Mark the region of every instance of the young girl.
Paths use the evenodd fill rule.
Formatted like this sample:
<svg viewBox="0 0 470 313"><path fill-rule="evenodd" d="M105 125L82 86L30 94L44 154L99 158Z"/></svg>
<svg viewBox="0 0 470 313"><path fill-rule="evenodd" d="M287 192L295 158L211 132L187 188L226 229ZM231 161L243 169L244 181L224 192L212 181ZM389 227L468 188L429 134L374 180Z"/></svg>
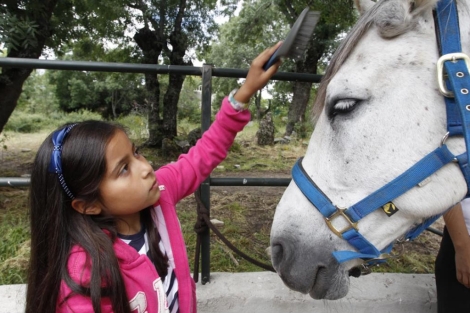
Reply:
<svg viewBox="0 0 470 313"><path fill-rule="evenodd" d="M175 208L177 202L192 193L225 157L235 137L251 118L245 105L254 93L263 87L277 70L279 63L264 71L262 67L279 44L262 53L253 61L244 84L225 98L213 124L188 154L180 156L177 162L162 167L155 172L144 157L140 155L121 127L100 121L90 121L67 125L53 132L44 142L37 153L31 177L30 203L31 231L31 254L26 307L26 312L149 312L196 312L195 285L191 277L186 250Z"/></svg>

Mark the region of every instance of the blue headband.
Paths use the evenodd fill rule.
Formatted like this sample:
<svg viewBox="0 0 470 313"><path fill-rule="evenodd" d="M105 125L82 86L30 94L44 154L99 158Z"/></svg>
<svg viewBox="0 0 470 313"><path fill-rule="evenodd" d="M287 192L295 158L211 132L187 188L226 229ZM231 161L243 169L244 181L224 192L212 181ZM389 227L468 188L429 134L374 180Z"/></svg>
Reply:
<svg viewBox="0 0 470 313"><path fill-rule="evenodd" d="M52 140L54 146L53 149L51 159L48 170L52 173L56 173L59 179L60 184L65 192L69 197L72 201L75 198L67 186L64 179L62 171L62 166L61 155L63 142L66 136L70 131L76 124L72 124L60 130L58 130L53 133Z"/></svg>

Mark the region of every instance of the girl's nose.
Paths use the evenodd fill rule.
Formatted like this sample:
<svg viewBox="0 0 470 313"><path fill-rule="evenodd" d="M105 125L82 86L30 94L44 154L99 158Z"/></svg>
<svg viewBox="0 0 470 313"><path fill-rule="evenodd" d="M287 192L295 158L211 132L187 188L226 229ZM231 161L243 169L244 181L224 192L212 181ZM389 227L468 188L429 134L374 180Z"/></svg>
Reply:
<svg viewBox="0 0 470 313"><path fill-rule="evenodd" d="M149 176L150 175L154 173L152 166L150 164L146 159L142 157L142 164L141 162L142 168L142 174L144 178Z"/></svg>

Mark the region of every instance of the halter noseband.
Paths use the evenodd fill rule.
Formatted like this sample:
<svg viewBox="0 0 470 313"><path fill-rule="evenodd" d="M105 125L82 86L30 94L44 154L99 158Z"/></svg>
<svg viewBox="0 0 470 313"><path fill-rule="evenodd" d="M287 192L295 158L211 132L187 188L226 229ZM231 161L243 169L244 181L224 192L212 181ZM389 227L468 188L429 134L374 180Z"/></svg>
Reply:
<svg viewBox="0 0 470 313"><path fill-rule="evenodd" d="M470 188L470 170L468 163L470 152L470 97L469 93L470 83L470 77L469 73L470 59L465 54L461 53L459 25L455 0L440 0L437 5L435 19L437 24L436 31L440 48L441 57L438 62L438 77L440 89L445 98L447 113L447 127L449 136L464 136L467 149L465 153L457 156L450 152L443 139L442 145L427 155L406 171L396 178L357 203L348 208L339 208L319 189L303 168L301 158L297 161L292 170L293 179L306 198L320 211L329 227L335 234L344 239L358 251L334 251L333 255L339 263L355 259L362 259L366 265L382 262L387 258L393 246L393 241L384 249L380 251L361 234L357 225L359 220L378 209L388 205L392 205L392 201L412 188L449 163L457 161L465 178L468 188ZM404 238L410 240L414 239L441 215L437 215L427 219L407 233ZM336 229L332 222L339 218L344 219L348 225L342 229ZM445 71L448 76L443 76ZM470 195L468 190L466 196Z"/></svg>

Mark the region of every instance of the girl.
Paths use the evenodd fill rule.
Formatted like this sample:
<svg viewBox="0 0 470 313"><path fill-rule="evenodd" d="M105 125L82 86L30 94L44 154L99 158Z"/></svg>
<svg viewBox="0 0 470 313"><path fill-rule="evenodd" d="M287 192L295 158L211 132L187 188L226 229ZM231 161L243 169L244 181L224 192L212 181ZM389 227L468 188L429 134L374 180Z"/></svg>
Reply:
<svg viewBox="0 0 470 313"><path fill-rule="evenodd" d="M193 192L225 157L236 135L251 118L246 105L254 93L263 87L277 70L279 62L264 72L262 68L279 44L262 53L253 61L244 84L225 98L213 124L188 154L180 156L177 162L162 167L155 172L144 157L140 155L121 127L104 122L90 121L67 125L53 132L42 144L36 156L31 177L30 204L31 228L31 255L28 282L26 312L181 312L196 312L195 285L191 277L183 238L175 210L176 203Z"/></svg>

